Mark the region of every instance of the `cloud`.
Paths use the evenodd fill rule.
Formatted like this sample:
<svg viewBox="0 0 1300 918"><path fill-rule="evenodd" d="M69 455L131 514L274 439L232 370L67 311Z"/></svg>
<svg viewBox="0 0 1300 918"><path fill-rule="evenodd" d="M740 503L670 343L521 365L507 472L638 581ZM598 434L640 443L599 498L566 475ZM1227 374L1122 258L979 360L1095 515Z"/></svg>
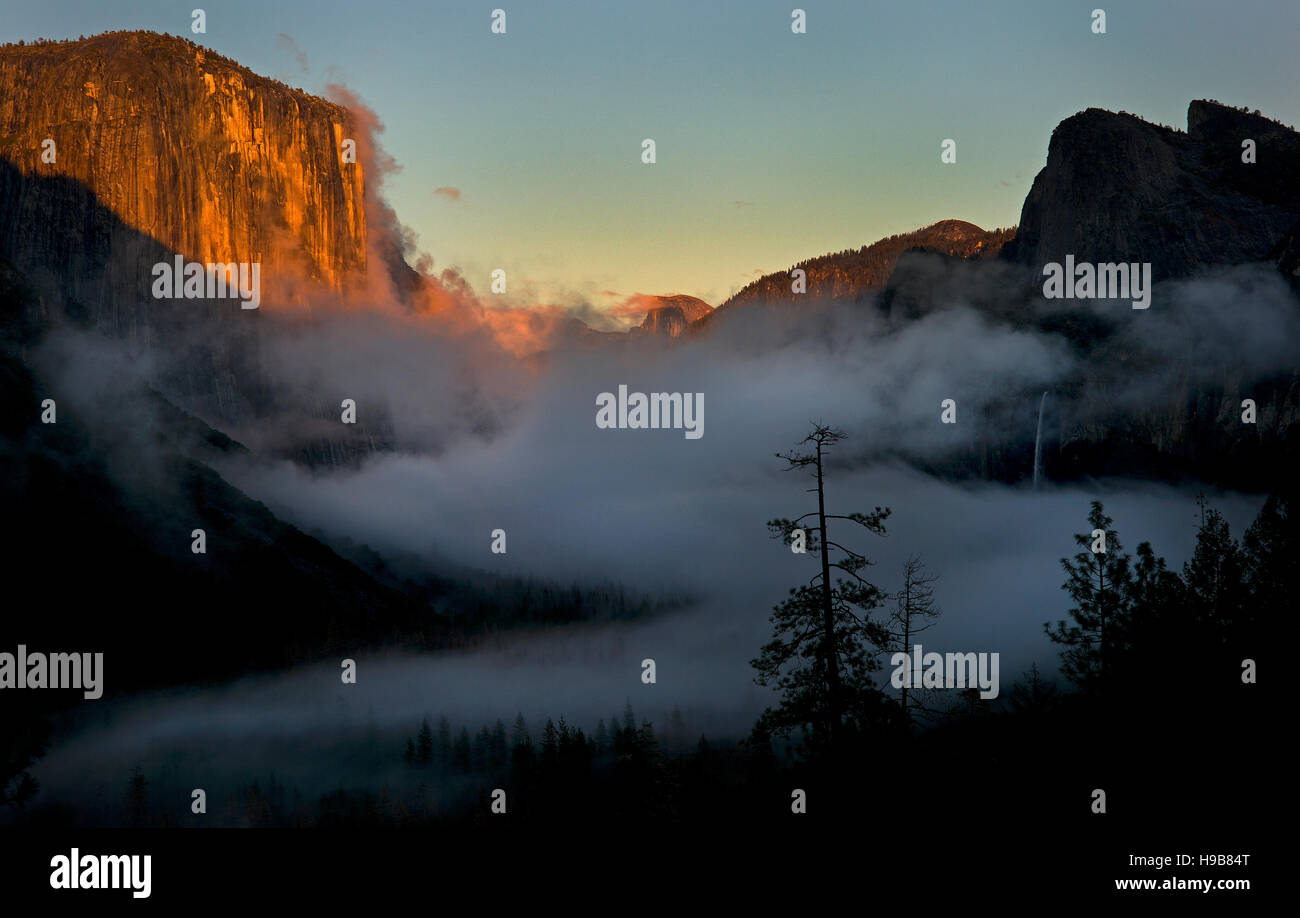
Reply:
<svg viewBox="0 0 1300 918"><path fill-rule="evenodd" d="M1147 538L1176 566L1190 551L1194 528L1186 524L1194 490L1120 482L1046 486L1038 492L1004 484L943 482L893 461L861 461L884 448L906 458L938 459L990 432L983 415L1000 424L1000 408L1031 425L1042 388L1057 390L1077 367L1054 336L1014 330L962 305L895 327L882 318L846 311L785 316L760 312L668 347L563 354L530 379L496 436L450 438L436 455L403 448L346 472L306 471L289 463L257 463L232 473L236 484L299 526L364 542L379 552L399 551L475 569L583 582L610 576L638 591L675 591L701 597L701 604L678 615L611 631L578 629L538 640L514 636L506 652L371 668L380 693L370 702L401 726L416 723L430 697L469 723L559 713L586 727L624 703L627 676L645 656L674 673L647 716L661 716L675 704L723 733L742 734L770 697L754 687L747 662L768 635L767 611L807 576L806 563L768 539L764 521L809 510L806 481L784 472L771 453L794 446L815 417L843 426L850 435L835 455L826 497L840 511L893 507L888 537L852 541L876 562L870 577L885 589L896 588L900 561L916 552L942 577L939 598L946 614L926 642L939 650L999 651L1007 679L1036 662L1049 673L1058 657L1040 625L1065 613L1059 558L1071 552L1091 498L1101 495L1129 546ZM595 396L624 382L634 391L702 392L705 436L692 442L674 430L602 430L595 427ZM1253 497L1231 494L1219 500L1239 533L1260 503ZM565 310L495 312L502 323L563 321ZM960 424L941 425L938 404L947 395L960 399ZM509 554L490 555L486 534L499 526L509 533ZM562 680L546 661L564 660ZM478 679L482 692L461 691Z"/></svg>
<svg viewBox="0 0 1300 918"><path fill-rule="evenodd" d="M1080 371L1106 372L1106 399L1150 401L1155 391L1248 356L1256 368L1295 366L1295 299L1274 273L1244 267L1158 288L1150 311L1113 310L1115 340L1133 359L1082 365L1061 337L997 318L984 303L1017 297L1008 265L970 265L950 274L945 260L928 255L912 265L935 292L930 311L902 321L868 307L751 311L667 347L598 349L561 355L528 373L515 358L567 325L586 304L482 310L481 325L465 331L398 310L324 310L303 322L268 311L260 320L259 356L270 389L313 392L332 412L342 396L356 398L364 413L386 412L394 448L356 466L304 468L263 454L225 460L217 471L273 512L309 532L463 570L487 584L495 572L584 584L613 580L640 592L698 595L701 603L669 617L536 635L509 634L470 653L362 658L365 676L345 705L318 687L337 679L337 668L313 667L188 696L127 701L115 707L112 729L86 718L82 736L47 755L36 774L56 800L92 794L84 762L121 771L184 753L221 760L218 788L273 763L315 793L339 784L338 758L322 754L320 735L370 727L391 732L395 751L427 712L471 728L522 712L534 723L559 715L584 728L621 711L644 658L656 659L660 682L636 711L658 725L676 705L699 735L741 737L773 696L755 685L748 661L768 637L770 608L812 573L808 563L767 538L766 520L812 510L806 480L785 472L771 454L795 445L815 417L847 430L829 465L827 506L838 512L892 507L887 536L847 541L875 561L869 577L884 590L897 589L900 561L915 552L941 577L936 596L945 613L924 641L928 650L1002 653L1003 689L1033 661L1050 675L1059 656L1041 629L1068 609L1059 558L1072 553L1091 498L1102 498L1127 546L1149 539L1175 570L1193 549L1193 485L1178 487L1126 481L1047 483L1039 490L986 482L951 483L917 472L907 460L941 461L985 438L1000 446L1021 442L1037 416L1039 391L1050 390L1045 427L1065 432ZM704 437L687 441L678 430L602 430L595 427L595 396L623 384L633 391L704 393ZM98 396L126 373L121 362L89 348L67 353L62 371L83 382L70 397ZM77 406L123 436L148 438L125 405ZM239 437L256 451L298 418L280 414L258 419ZM1214 496L1238 535L1260 506L1257 496ZM492 556L487 535L497 527L509 532L509 553ZM959 400L959 423L940 424L939 403L949 396ZM649 298L634 293L620 305L642 307ZM119 453L132 458L147 452L130 442Z"/></svg>
<svg viewBox="0 0 1300 918"><path fill-rule="evenodd" d="M307 55L297 45L293 38L285 33L278 33L276 37L276 45L278 50L286 52L294 56L298 65L300 72L305 74L309 71Z"/></svg>
<svg viewBox="0 0 1300 918"><path fill-rule="evenodd" d="M614 316L639 319L643 318L649 310L660 305L657 296L648 294L634 293L624 298L622 302L608 309L609 314Z"/></svg>
<svg viewBox="0 0 1300 918"><path fill-rule="evenodd" d="M231 685L81 705L68 735L34 769L47 797L92 813L106 804L87 772L127 775L143 765L155 794L180 775L201 762L210 799L225 798L271 767L308 793L322 794L348 781L364 787L387 779L397 791L412 773L400 765L400 748L425 717L448 716L454 732L524 715L535 739L544 719L560 717L590 734L600 719L618 718L627 702L660 733L677 707L694 740L742 738L775 694L754 684L749 661L770 637L769 609L811 573L812 554L801 560L766 535L765 519L806 507L805 483L782 472L770 453L797 438L773 431L772 449L756 456L735 452L730 472L676 465L664 472L650 463L606 468L610 450L567 455L547 449L536 464L519 451L546 442L544 426L490 448L455 449L440 460L391 457L362 475L287 481L293 502L324 499L341 521L388 513L384 526L419 533L483 532L481 538L461 538L463 556L478 558L488 550L487 524L508 515L509 559L522 553L525 567L545 572L555 559L587 579L596 571L642 586L658 579L702 585L708 596L699 605L663 617L620 625L562 628L538 634L506 633L472 652L415 655L355 653L363 678L339 695L337 662L242 680ZM885 589L897 589L901 560L916 552L939 577L935 596L943 613L921 642L927 651L1001 653L1002 693L1034 661L1049 679L1056 671L1059 650L1043 635L1042 622L1062 617L1069 606L1059 559L1077 550L1070 535L1084 529L1089 499L1100 497L1127 547L1147 538L1176 570L1193 549L1192 489L1118 482L1034 492L997 485L963 488L895 467L835 472L829 480L831 508L868 510L878 502L893 507L886 537L851 541L875 562L868 576ZM1252 519L1261 502L1238 494L1215 498L1236 533ZM392 766L354 765L354 744L377 733ZM642 658L656 659L659 679L652 692L635 693ZM875 678L888 682L888 662Z"/></svg>
<svg viewBox="0 0 1300 918"><path fill-rule="evenodd" d="M384 183L388 177L401 171L402 165L384 149L379 138L386 128L377 113L349 88L339 83L330 83L325 86L326 97L349 110L355 122L358 157L365 170L365 207L367 231L367 264L374 266L388 265L399 256L412 265L420 278L418 286L409 296L416 311L428 318L441 320L457 333L466 333L483 323L475 321L481 307L471 286L456 268L447 268L435 275L433 256L419 251L419 240L414 230L401 223L384 194ZM365 295L373 300L394 303L401 299L388 271L368 270Z"/></svg>
<svg viewBox="0 0 1300 918"><path fill-rule="evenodd" d="M456 202L461 200L462 193L460 189L448 186L443 186L434 189L433 194L444 197L451 201Z"/></svg>

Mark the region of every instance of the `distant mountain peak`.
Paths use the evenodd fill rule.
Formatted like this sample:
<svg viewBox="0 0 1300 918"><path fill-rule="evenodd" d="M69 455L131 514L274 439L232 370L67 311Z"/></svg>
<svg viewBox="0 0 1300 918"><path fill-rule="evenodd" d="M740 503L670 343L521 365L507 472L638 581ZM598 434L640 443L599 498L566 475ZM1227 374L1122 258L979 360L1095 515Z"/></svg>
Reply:
<svg viewBox="0 0 1300 918"><path fill-rule="evenodd" d="M643 333L673 337L677 337L685 333L692 324L713 312L713 307L704 301L692 296L680 294L647 297L647 313L641 324L629 331L634 334Z"/></svg>
<svg viewBox="0 0 1300 918"><path fill-rule="evenodd" d="M909 250L931 251L962 258L986 258L994 256L1015 233L1015 229L985 230L971 222L955 219L947 219L910 232L893 235L857 249L849 249L800 261L787 270L765 275L749 284L718 307L713 314L721 314L749 304L764 303L770 305L840 299L853 301L873 296L884 287L899 256ZM807 288L804 294L793 293L791 273L797 268L805 270Z"/></svg>

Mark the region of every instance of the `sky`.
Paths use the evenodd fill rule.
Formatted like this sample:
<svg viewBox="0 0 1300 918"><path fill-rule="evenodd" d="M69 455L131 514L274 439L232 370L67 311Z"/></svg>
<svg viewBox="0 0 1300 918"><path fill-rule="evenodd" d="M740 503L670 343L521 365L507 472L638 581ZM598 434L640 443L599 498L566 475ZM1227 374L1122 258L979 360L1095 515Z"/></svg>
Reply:
<svg viewBox="0 0 1300 918"><path fill-rule="evenodd" d="M22 5L5 1L0 40L63 38L133 27L185 35L263 74L321 95L329 83L343 83L376 112L386 127L380 141L402 167L386 184L389 200L438 268L455 267L483 294L496 267L532 302L611 307L632 294L691 294L716 305L757 275L952 217L989 227L1014 225L1057 122L1088 106L1127 111L1184 129L1188 101L1205 97L1257 109L1288 124L1300 123L1300 64L1293 45L1300 28L1300 5L1277 0L1132 2L1105 4L1107 34L1093 34L1089 2L826 2L806 0L807 34L791 32L793 2L680 0L445 3L230 0L206 6L207 33L192 35L190 10L204 0L62 0ZM942 140L957 142L957 163L940 162ZM491 33L492 12L506 10L506 34ZM656 163L641 162L643 139L656 140Z"/></svg>

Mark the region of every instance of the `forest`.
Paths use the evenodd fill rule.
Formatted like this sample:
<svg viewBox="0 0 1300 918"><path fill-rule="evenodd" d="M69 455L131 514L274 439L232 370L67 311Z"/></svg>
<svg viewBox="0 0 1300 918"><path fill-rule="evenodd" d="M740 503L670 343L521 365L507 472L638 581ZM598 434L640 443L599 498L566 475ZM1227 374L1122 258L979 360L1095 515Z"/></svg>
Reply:
<svg viewBox="0 0 1300 918"><path fill-rule="evenodd" d="M891 510L837 513L820 507L806 521L772 520L768 529L787 545L799 539L822 571L772 609L772 638L752 660L756 682L776 688L776 699L745 737L726 739L695 730L676 709L663 724L639 718L630 703L593 725L568 723L562 711L531 725L522 714L484 724L456 723L431 711L404 734L375 727L312 740L318 754L377 777L312 796L271 770L213 798L204 814L187 812L188 787L176 773L121 775L120 796L101 816L123 825L327 826L422 827L475 824L502 817L542 825L561 818L568 824L714 822L763 825L797 812L834 820L919 818L925 814L1037 821L1119 812L1121 819L1191 819L1210 826L1256 804L1249 756L1264 718L1255 683L1265 627L1300 589L1294 557L1300 542L1292 489L1272 493L1239 540L1204 495L1195 500L1196 549L1180 569L1171 568L1150 542L1117 530L1099 499L1080 511L1077 553L1060 559L1062 602L1042 628L1059 653L1061 683L1045 678L1037 662L993 699L981 699L979 689L891 691L883 662L922 633L942 612L933 601L934 574L918 556L907 561L900 589L886 593L864 577L872 562L842 533L883 534ZM85 817L54 809L19 815L36 786L22 773L8 783L4 799L18 819L58 825ZM817 451L782 454L792 469L808 469L821 490L824 456L838 440L837 432L819 425L806 441ZM1199 784L1207 773L1217 777L1211 794Z"/></svg>

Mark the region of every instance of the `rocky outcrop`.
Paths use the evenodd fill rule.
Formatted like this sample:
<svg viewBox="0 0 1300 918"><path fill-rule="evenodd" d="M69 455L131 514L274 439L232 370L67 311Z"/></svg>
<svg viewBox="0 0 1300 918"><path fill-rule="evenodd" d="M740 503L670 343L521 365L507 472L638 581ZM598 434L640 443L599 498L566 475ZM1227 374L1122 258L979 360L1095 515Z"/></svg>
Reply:
<svg viewBox="0 0 1300 918"><path fill-rule="evenodd" d="M1076 262L1150 262L1155 280L1187 276L1205 267L1265 260L1300 217L1300 134L1262 116L1207 101L1194 101L1189 107L1187 133L1153 124L1129 114L1089 109L1061 122L1051 136L1046 166L1039 172L1024 203L1017 236L1003 249L1004 258L1037 268L1072 254ZM1254 141L1255 163L1243 162L1243 142Z"/></svg>
<svg viewBox="0 0 1300 918"><path fill-rule="evenodd" d="M32 334L61 324L83 325L121 340L143 363L156 390L213 423L236 425L268 412L271 397L259 365L259 311L242 309L237 299L155 299L153 266L185 262L259 264L260 310L274 309L309 285L340 289L361 276L367 265L367 232L362 163L345 161L343 140L357 139L355 119L347 109L265 78L184 39L147 32L113 32L77 41L0 46L0 254L32 290L24 320Z"/></svg>
<svg viewBox="0 0 1300 918"><path fill-rule="evenodd" d="M650 304L645 317L640 325L630 330L633 334L645 333L650 335L676 338L687 332L693 323L710 314L714 309L702 300L686 295L678 295L650 297Z"/></svg>
<svg viewBox="0 0 1300 918"><path fill-rule="evenodd" d="M365 266L366 232L361 164L343 162L342 141L356 136L348 110L262 77L185 39L144 32L122 32L77 41L0 47L0 155L23 179L6 181L0 203L0 253L29 274L50 274L73 288L64 292L93 310L99 320L112 321L106 298L121 291L96 290L76 281L98 262L127 255L147 284L150 275L131 249L132 231L190 260L206 262L261 262L263 283L275 283L278 273L338 286ZM92 203L112 214L122 226L86 225L74 218Z"/></svg>

